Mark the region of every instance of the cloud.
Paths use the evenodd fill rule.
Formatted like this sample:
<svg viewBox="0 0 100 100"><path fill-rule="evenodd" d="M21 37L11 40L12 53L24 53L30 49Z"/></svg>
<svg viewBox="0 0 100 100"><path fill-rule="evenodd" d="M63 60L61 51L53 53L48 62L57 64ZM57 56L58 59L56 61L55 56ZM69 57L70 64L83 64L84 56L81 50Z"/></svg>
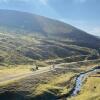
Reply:
<svg viewBox="0 0 100 100"><path fill-rule="evenodd" d="M96 35L100 36L100 27L92 27L92 30L91 28L90 32L95 34Z"/></svg>
<svg viewBox="0 0 100 100"><path fill-rule="evenodd" d="M29 2L33 3L36 2L35 0L31 1L33 0L0 0L0 3L10 3L14 2L18 3L22 2L20 3L28 3L26 2L30 3ZM38 2L44 5L48 5L48 0L37 0L37 3Z"/></svg>
<svg viewBox="0 0 100 100"><path fill-rule="evenodd" d="M48 0L38 0L44 5L48 5Z"/></svg>
<svg viewBox="0 0 100 100"><path fill-rule="evenodd" d="M32 0L0 0L0 3L4 3L15 2L28 2Z"/></svg>
<svg viewBox="0 0 100 100"><path fill-rule="evenodd" d="M0 0L0 3L4 2L8 2L8 0Z"/></svg>

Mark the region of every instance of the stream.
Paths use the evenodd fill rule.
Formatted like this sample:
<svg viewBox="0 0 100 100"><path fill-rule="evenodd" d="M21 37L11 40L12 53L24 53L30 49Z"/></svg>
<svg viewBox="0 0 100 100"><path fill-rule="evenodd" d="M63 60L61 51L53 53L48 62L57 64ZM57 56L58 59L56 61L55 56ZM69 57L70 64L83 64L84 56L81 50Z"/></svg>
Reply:
<svg viewBox="0 0 100 100"><path fill-rule="evenodd" d="M81 73L77 76L74 88L73 89L71 96L73 96L77 95L80 91L83 84L83 83L88 76L95 73L100 72L100 66L98 66L90 70L83 73Z"/></svg>
<svg viewBox="0 0 100 100"><path fill-rule="evenodd" d="M98 72L100 72L100 66L96 66L96 67L89 70L85 72L81 73L78 75L77 74L76 80L74 86L69 92L69 93L62 96L57 99L65 98L67 99L67 98L78 95L78 94L81 90L82 87L85 80L89 75L94 74Z"/></svg>

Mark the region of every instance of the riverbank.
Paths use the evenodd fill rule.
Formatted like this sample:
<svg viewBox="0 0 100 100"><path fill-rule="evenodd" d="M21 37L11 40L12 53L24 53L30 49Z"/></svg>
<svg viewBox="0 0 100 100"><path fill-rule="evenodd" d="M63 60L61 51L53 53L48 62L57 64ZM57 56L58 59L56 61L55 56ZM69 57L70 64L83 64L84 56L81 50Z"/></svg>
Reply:
<svg viewBox="0 0 100 100"><path fill-rule="evenodd" d="M84 82L88 76L92 75L90 74L95 74L100 72L100 66L95 66L97 67L91 68L91 69L81 73L80 74L76 76L75 81L74 85L73 83L74 86L73 87L68 93L58 97L56 98L59 99L65 98L68 99L66 98L77 96L81 90L82 87Z"/></svg>
<svg viewBox="0 0 100 100"><path fill-rule="evenodd" d="M81 90L78 95L70 98L67 100L100 100L100 74L96 73L97 74L89 75L88 77L85 81L81 89Z"/></svg>

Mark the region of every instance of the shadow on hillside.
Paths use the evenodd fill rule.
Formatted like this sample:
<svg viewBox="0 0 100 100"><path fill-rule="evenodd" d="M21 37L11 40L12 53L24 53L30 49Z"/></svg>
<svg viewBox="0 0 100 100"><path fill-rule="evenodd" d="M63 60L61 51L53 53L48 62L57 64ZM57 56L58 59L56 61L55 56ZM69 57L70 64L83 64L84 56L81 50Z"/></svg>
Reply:
<svg viewBox="0 0 100 100"><path fill-rule="evenodd" d="M33 100L56 100L57 96L54 94L50 92L44 92L43 94L36 96L30 99Z"/></svg>
<svg viewBox="0 0 100 100"><path fill-rule="evenodd" d="M57 97L53 94L50 92L44 92L43 94L36 96L31 96L33 97L24 95L30 93L26 91L16 91L18 92L12 91L7 91L3 93L0 93L0 100L56 100Z"/></svg>
<svg viewBox="0 0 100 100"><path fill-rule="evenodd" d="M20 91L16 92L12 91L11 92L7 91L3 93L0 93L0 100L28 100L26 96L25 97L25 93L27 93L27 91Z"/></svg>

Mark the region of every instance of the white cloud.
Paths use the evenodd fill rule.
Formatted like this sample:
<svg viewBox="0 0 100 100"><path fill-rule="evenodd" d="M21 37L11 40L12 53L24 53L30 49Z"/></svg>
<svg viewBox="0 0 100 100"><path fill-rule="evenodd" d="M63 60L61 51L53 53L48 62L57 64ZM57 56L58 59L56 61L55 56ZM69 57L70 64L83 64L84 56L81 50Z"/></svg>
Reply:
<svg viewBox="0 0 100 100"><path fill-rule="evenodd" d="M32 0L0 0L0 2L5 2L5 3L14 1L21 2L28 2Z"/></svg>
<svg viewBox="0 0 100 100"><path fill-rule="evenodd" d="M93 28L89 31L92 33L95 35L96 35L100 36L100 27L91 27Z"/></svg>
<svg viewBox="0 0 100 100"><path fill-rule="evenodd" d="M44 5L48 5L48 0L38 0Z"/></svg>
<svg viewBox="0 0 100 100"><path fill-rule="evenodd" d="M24 2L22 3L33 2L31 3L36 2L35 0L31 1L33 0L0 0L0 3L8 3L13 1L14 2ZM48 5L48 0L37 0L38 3L39 2L44 5Z"/></svg>
<svg viewBox="0 0 100 100"><path fill-rule="evenodd" d="M8 2L8 0L0 0L0 4L2 2Z"/></svg>

